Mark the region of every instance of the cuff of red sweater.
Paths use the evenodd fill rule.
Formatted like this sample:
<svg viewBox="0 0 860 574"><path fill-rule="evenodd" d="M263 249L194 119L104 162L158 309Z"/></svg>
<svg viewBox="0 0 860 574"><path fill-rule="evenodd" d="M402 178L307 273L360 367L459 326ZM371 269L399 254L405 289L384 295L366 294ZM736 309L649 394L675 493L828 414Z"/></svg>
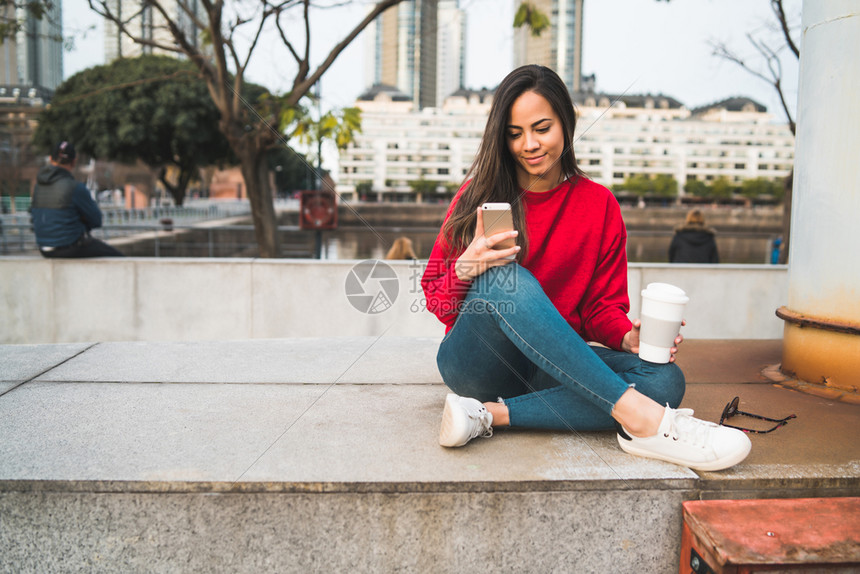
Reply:
<svg viewBox="0 0 860 574"><path fill-rule="evenodd" d="M449 285L451 289L459 293L461 292L465 294L471 287L473 280L464 280L460 279L455 270L456 260L451 263L448 269Z"/></svg>
<svg viewBox="0 0 860 574"><path fill-rule="evenodd" d="M616 350L623 350L622 345L624 337L633 327L632 323L625 317L613 321L606 326L606 344Z"/></svg>

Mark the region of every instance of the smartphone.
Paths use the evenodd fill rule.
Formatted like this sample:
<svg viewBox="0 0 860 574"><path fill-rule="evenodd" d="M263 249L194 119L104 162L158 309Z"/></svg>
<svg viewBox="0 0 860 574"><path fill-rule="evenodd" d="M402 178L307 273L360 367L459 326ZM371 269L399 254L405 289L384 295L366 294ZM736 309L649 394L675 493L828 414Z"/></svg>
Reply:
<svg viewBox="0 0 860 574"><path fill-rule="evenodd" d="M484 233L485 237L489 237L495 234L506 231L510 231L514 229L512 217L511 207L509 203L506 202L502 203L485 203L482 205L484 229ZM493 249L505 249L514 247L516 243L515 238L511 237L495 245ZM509 259L514 259L516 256L510 256Z"/></svg>

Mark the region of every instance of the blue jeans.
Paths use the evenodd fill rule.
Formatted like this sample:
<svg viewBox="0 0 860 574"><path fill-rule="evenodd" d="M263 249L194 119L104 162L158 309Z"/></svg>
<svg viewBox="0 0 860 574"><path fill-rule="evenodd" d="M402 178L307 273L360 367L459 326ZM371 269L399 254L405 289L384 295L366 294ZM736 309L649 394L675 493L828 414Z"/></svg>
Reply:
<svg viewBox="0 0 860 574"><path fill-rule="evenodd" d="M635 354L588 345L570 326L553 305L534 276L519 264L513 264L492 268L475 279L460 309L458 319L441 343L437 357L437 363L445 384L456 394L475 398L483 402L494 401L501 396L508 408L512 427L589 431L615 428L610 414L615 404L626 390L632 387L661 404L677 408L684 396L685 382L683 373L674 363L656 364L643 361Z"/></svg>

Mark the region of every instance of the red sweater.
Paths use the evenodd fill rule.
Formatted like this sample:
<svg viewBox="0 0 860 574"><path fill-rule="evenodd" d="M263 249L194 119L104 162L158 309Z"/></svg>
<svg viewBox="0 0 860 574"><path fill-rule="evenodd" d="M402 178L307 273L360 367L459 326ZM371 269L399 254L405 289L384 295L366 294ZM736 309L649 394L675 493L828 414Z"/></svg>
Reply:
<svg viewBox="0 0 860 574"><path fill-rule="evenodd" d="M624 336L633 327L627 316L629 309L627 285L626 230L618 204L607 188L581 177L574 186L569 180L547 192L522 192L530 250L521 264L535 276L554 305L575 331L587 341L595 341L619 350ZM458 304L464 299L471 283L459 280L454 271L455 256L450 253L448 244L439 234L421 281L428 307L446 326L446 334L457 320ZM463 191L465 185L453 200L446 216L446 221Z"/></svg>

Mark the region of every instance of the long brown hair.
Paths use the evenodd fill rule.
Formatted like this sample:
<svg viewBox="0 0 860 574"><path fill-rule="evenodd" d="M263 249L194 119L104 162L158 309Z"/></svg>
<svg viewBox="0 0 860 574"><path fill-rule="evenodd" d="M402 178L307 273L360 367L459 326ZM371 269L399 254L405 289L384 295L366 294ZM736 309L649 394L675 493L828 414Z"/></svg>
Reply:
<svg viewBox="0 0 860 574"><path fill-rule="evenodd" d="M520 261L528 252L528 239L526 231L525 215L521 200L523 193L518 184L515 160L508 149L507 128L511 109L514 103L523 93L532 91L546 99L560 120L564 135L564 151L559 159L563 175L567 178L584 176L584 172L578 167L573 148L576 115L567 87L555 72L547 67L536 65L527 65L516 69L507 75L495 91L486 126L477 155L464 181L469 181L450 216L442 230L442 235L451 249L452 254L461 253L471 242L475 232L477 207L486 202L506 202L511 204L514 226L520 232L517 241L521 248L517 257Z"/></svg>

